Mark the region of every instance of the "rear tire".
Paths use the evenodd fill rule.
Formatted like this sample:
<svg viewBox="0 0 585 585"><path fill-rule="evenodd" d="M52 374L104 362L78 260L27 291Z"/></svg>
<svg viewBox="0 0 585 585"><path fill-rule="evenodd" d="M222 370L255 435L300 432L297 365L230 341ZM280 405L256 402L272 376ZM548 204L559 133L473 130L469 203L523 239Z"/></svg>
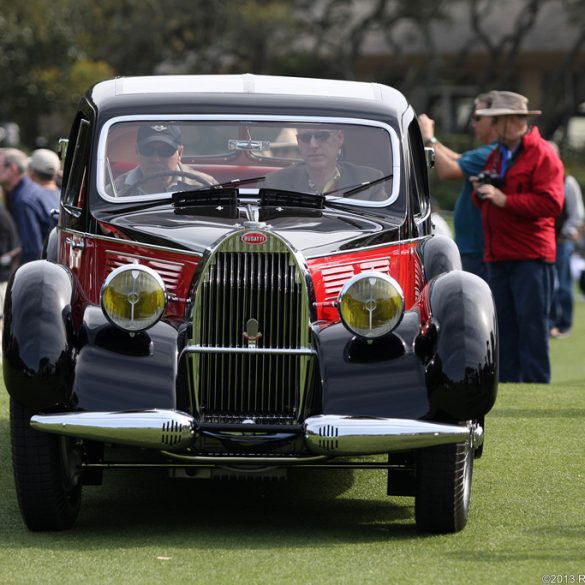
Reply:
<svg viewBox="0 0 585 585"><path fill-rule="evenodd" d="M10 405L11 436L13 469L18 502L22 516L28 528L33 531L51 531L71 528L78 516L80 507L82 486L81 479L81 455L70 439L33 430L30 426L31 413L11 398Z"/></svg>
<svg viewBox="0 0 585 585"><path fill-rule="evenodd" d="M460 444L444 445L421 450L417 456L416 477L417 487L415 501L415 515L417 528L422 531L433 533L454 533L462 530L467 522L470 503L473 465L473 450L468 442Z"/></svg>

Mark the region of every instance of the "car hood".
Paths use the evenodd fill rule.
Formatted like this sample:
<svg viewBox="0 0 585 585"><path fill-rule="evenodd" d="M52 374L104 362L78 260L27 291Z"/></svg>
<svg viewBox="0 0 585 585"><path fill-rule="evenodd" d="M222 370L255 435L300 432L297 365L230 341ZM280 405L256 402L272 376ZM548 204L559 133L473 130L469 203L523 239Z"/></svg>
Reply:
<svg viewBox="0 0 585 585"><path fill-rule="evenodd" d="M323 210L303 209L252 209L248 208L229 210L208 209L204 214L199 210L151 209L112 213L101 212L96 218L102 234L170 248L203 254L231 232L245 228L255 231L269 230L285 239L294 249L307 257L317 256L395 241L399 238L401 219L385 213L374 214L368 209L368 213L358 213L327 208Z"/></svg>

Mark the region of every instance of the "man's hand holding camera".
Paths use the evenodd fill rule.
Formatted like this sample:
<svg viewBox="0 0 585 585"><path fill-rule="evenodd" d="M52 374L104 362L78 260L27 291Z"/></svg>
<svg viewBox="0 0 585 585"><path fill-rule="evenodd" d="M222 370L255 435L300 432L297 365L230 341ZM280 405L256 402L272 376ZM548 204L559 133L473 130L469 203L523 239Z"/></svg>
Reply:
<svg viewBox="0 0 585 585"><path fill-rule="evenodd" d="M502 181L501 177L498 175L487 171L483 171L477 176L470 177L474 190L479 200L484 201L490 201L495 205L502 208L506 205L507 196L501 191Z"/></svg>

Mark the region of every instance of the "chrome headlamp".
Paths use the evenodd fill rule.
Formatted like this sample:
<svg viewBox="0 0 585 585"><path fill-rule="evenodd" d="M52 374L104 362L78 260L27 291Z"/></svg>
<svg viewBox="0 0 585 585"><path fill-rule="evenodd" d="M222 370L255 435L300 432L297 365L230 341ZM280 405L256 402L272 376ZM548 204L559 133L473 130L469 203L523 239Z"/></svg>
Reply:
<svg viewBox="0 0 585 585"><path fill-rule="evenodd" d="M374 339L384 336L393 330L401 322L404 312L404 293L396 280L380 272L368 271L359 274L350 279L341 290L338 301L338 306L341 319L346 328L353 333L365 339Z"/></svg>
<svg viewBox="0 0 585 585"><path fill-rule="evenodd" d="M132 264L119 267L110 273L103 284L101 291L101 306L106 316L114 325L128 332L138 332L152 327L162 316L166 307L167 297L163 280L158 273L148 267L136 264Z"/></svg>

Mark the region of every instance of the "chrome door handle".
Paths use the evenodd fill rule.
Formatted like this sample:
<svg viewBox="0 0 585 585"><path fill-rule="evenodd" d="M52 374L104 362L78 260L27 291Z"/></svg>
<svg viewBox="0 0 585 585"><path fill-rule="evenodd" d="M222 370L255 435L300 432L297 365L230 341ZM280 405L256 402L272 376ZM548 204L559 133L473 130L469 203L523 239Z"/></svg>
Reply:
<svg viewBox="0 0 585 585"><path fill-rule="evenodd" d="M74 249L80 249L80 250L85 248L85 243L82 241L76 241L72 238L68 237L65 238L65 243L69 245Z"/></svg>

